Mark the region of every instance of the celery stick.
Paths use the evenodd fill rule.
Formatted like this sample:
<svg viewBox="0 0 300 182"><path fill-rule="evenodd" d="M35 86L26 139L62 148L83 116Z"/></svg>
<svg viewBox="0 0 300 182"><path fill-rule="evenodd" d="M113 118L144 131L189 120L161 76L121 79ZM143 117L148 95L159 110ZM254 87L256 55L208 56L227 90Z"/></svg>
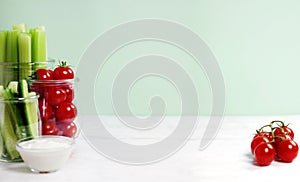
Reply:
<svg viewBox="0 0 300 182"><path fill-rule="evenodd" d="M15 147L17 141L20 136L19 137L20 132L18 129L18 120L14 112L16 108L12 104L4 102L0 102L0 123L1 135L3 147L1 155L4 157L14 160L20 157ZM6 99L11 98L11 95L8 89L4 89L3 85L2 87L1 85L0 90L1 99L2 98Z"/></svg>
<svg viewBox="0 0 300 182"><path fill-rule="evenodd" d="M4 98L5 97L5 93L4 86L2 85L0 85L0 98Z"/></svg>
<svg viewBox="0 0 300 182"><path fill-rule="evenodd" d="M45 27L43 26L38 26L34 29L37 30L45 32Z"/></svg>
<svg viewBox="0 0 300 182"><path fill-rule="evenodd" d="M0 103L0 158L1 156L5 156L6 150L4 140L3 142L2 131L1 133L2 129L1 127L3 124L1 123L3 123L1 115L2 116L4 116L5 112L5 107L3 103ZM0 85L0 99L4 98L5 96L5 90L3 86L4 85Z"/></svg>
<svg viewBox="0 0 300 182"><path fill-rule="evenodd" d="M12 26L12 30L19 30L21 32L27 32L27 28L25 24L21 23L23 24L16 24Z"/></svg>
<svg viewBox="0 0 300 182"><path fill-rule="evenodd" d="M18 37L18 43L19 59L19 63L23 63L19 65L19 80L25 79L26 78L31 75L31 59L32 61L31 54L31 35L28 33L20 33Z"/></svg>
<svg viewBox="0 0 300 182"><path fill-rule="evenodd" d="M6 62L14 63L18 63L18 38L19 30L10 30L12 31L7 31L6 48ZM7 84L9 81L14 80L18 80L18 67L16 64L14 69L14 67L10 67L9 69L9 73L5 75L5 77L4 78L3 76L4 82L3 84Z"/></svg>
<svg viewBox="0 0 300 182"><path fill-rule="evenodd" d="M22 63L26 63L31 62L31 38L30 34L26 33L20 33L18 37L19 58L19 62Z"/></svg>
<svg viewBox="0 0 300 182"><path fill-rule="evenodd" d="M32 61L35 62L46 62L47 58L46 40L46 36L45 27L41 26L30 30L30 31L32 38ZM36 65L34 66L34 70L36 70L40 68L46 68L47 66L40 64L41 65Z"/></svg>
<svg viewBox="0 0 300 182"><path fill-rule="evenodd" d="M0 31L0 63L5 62L6 56L5 57L6 53L6 31ZM0 65L0 85L6 84L3 82L5 82L4 77L5 76L3 71L4 67L3 65Z"/></svg>
<svg viewBox="0 0 300 182"><path fill-rule="evenodd" d="M0 62L5 62L6 46L6 31L0 31Z"/></svg>
<svg viewBox="0 0 300 182"><path fill-rule="evenodd" d="M12 30L7 32L6 47L6 62L18 62L18 37L19 31L17 30Z"/></svg>
<svg viewBox="0 0 300 182"><path fill-rule="evenodd" d="M47 57L46 52L46 35L45 28L41 26L40 27L36 27L36 28L31 30L32 36L32 42L33 62L37 62L46 61Z"/></svg>
<svg viewBox="0 0 300 182"><path fill-rule="evenodd" d="M26 123L27 129L26 127L27 131L26 133L30 136L37 136L38 134L38 119L39 121L36 105L37 107L37 104L35 100L29 99L24 102L26 103L22 103L22 105L24 108L23 112L24 114L24 118L23 116L24 122L22 123ZM29 92L28 85L26 81L27 80L20 80L19 85L20 85L21 97L26 98L29 96Z"/></svg>
<svg viewBox="0 0 300 182"><path fill-rule="evenodd" d="M8 111L4 113L3 121L0 121L1 123L0 127L1 129L1 133L3 141L3 143L9 155L10 159L14 160L15 159L20 157L19 154L16 149L15 146L18 139L18 138L13 125L14 121L13 120L13 114L11 109L10 108L9 104L5 104L5 109L3 109Z"/></svg>
<svg viewBox="0 0 300 182"><path fill-rule="evenodd" d="M6 149L4 143L4 141L3 141L1 133L0 134L0 157L4 154L6 153ZM1 107L2 104L0 104L0 109L2 109L2 105ZM0 128L1 131L1 127ZM1 122L1 119L0 121ZM1 126L1 124L0 125Z"/></svg>

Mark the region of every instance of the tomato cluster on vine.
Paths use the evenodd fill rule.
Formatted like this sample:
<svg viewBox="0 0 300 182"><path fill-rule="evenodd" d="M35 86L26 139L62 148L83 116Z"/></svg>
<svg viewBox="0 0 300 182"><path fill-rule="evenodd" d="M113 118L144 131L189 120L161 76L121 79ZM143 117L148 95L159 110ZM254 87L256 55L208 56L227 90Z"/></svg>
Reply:
<svg viewBox="0 0 300 182"><path fill-rule="evenodd" d="M74 121L77 115L77 107L73 104L74 94L73 84L74 74L73 70L68 66L66 62L62 61L54 70L42 68L36 70L35 79L31 86L31 90L36 92L40 95L39 100L39 106L40 116L42 123L42 135L61 135L69 137L74 137L77 131L77 127Z"/></svg>
<svg viewBox="0 0 300 182"><path fill-rule="evenodd" d="M289 163L293 161L297 157L298 153L298 144L294 140L294 131L287 125L283 121L275 120L269 124L264 126L257 130L255 135L252 140L251 145L251 151L254 157L255 163L260 166L266 166L271 164L273 160L281 162Z"/></svg>

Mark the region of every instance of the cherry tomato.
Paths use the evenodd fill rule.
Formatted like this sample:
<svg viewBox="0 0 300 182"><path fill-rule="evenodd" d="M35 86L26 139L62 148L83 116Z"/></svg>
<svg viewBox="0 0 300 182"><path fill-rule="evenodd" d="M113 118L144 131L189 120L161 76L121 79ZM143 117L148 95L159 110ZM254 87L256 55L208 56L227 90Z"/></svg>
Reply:
<svg viewBox="0 0 300 182"><path fill-rule="evenodd" d="M71 102L73 101L74 97L74 91L72 87L70 86L71 87L67 87L64 89L67 95L66 100L66 101Z"/></svg>
<svg viewBox="0 0 300 182"><path fill-rule="evenodd" d="M286 140L292 140L291 136L287 134L281 133L280 133L276 135L275 136L274 146L277 148L278 145L281 141Z"/></svg>
<svg viewBox="0 0 300 182"><path fill-rule="evenodd" d="M51 122L47 121L48 122L44 122L42 125L42 135L58 135L59 131L59 129L56 124L55 122Z"/></svg>
<svg viewBox="0 0 300 182"><path fill-rule="evenodd" d="M270 142L271 140L272 142L273 137L271 132L261 131L262 132L257 132L253 138L257 137L258 136L264 136L268 138Z"/></svg>
<svg viewBox="0 0 300 182"><path fill-rule="evenodd" d="M42 121L45 122L49 119L53 117L53 111L52 106L48 104L48 103L43 100L39 100L39 106L40 116Z"/></svg>
<svg viewBox="0 0 300 182"><path fill-rule="evenodd" d="M258 136L254 138L253 139L251 143L251 151L253 155L254 153L254 151L257 146L261 143L268 143L269 141L269 139L267 137L263 136Z"/></svg>
<svg viewBox="0 0 300 182"><path fill-rule="evenodd" d="M77 131L77 127L75 123L73 122L69 123L63 123L59 124L59 127L62 132L62 133L63 136L72 137L70 138L74 137Z"/></svg>
<svg viewBox="0 0 300 182"><path fill-rule="evenodd" d="M292 139L294 139L294 133L292 129L287 126L281 126L283 127L278 127L274 130L274 134L276 137L276 135L284 133L285 134L289 135L291 138Z"/></svg>
<svg viewBox="0 0 300 182"><path fill-rule="evenodd" d="M284 140L279 143L278 142L277 149L277 154L280 161L285 162L291 162L297 157L298 153L298 146L296 142L292 140Z"/></svg>
<svg viewBox="0 0 300 182"><path fill-rule="evenodd" d="M72 103L68 102L62 102L58 107L55 114L57 121L62 122L69 123L73 121L76 118L77 114L77 110L76 106Z"/></svg>
<svg viewBox="0 0 300 182"><path fill-rule="evenodd" d="M66 100L67 96L67 94L65 90L58 87L50 87L45 94L45 97L48 103L53 106L57 106Z"/></svg>
<svg viewBox="0 0 300 182"><path fill-rule="evenodd" d="M270 143L266 143L262 142L255 148L254 153L254 157L257 164L257 165L261 166L265 166L270 165L273 160L274 160L276 153L276 151L274 147Z"/></svg>
<svg viewBox="0 0 300 182"><path fill-rule="evenodd" d="M65 61L61 61L59 66L54 69L53 74L53 79L58 80L69 79L73 79L74 77L74 73L72 69L68 66L67 65Z"/></svg>
<svg viewBox="0 0 300 182"><path fill-rule="evenodd" d="M52 71L45 69L41 68L36 71L37 80L51 80L53 79L52 72Z"/></svg>
<svg viewBox="0 0 300 182"><path fill-rule="evenodd" d="M48 69L50 70L48 70L49 72L52 76L53 79L53 70Z"/></svg>

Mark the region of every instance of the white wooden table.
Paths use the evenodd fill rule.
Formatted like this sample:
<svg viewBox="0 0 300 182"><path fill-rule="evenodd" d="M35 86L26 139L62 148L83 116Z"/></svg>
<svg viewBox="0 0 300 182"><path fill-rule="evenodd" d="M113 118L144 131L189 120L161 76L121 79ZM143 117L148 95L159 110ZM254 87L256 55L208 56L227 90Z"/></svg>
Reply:
<svg viewBox="0 0 300 182"><path fill-rule="evenodd" d="M0 163L0 182L14 182L18 181L25 182L102 182L192 182L214 181L219 182L250 181L276 181L298 180L298 174L300 170L300 157L296 158L292 163L281 163L274 161L270 166L264 167L260 167L253 164L253 160L250 151L250 144L254 131L261 126L273 120L279 119L291 123L295 133L295 142L300 141L300 116L263 116L257 117L253 116L249 117L244 116L242 117L224 117L222 125L214 141L203 151L199 151L199 146L204 127L208 118L204 117L200 118L198 127L192 136L183 148L171 156L166 159L156 163L145 165L127 165L113 161L105 157L91 147L82 135L77 138L74 150L69 160L63 168L55 173L45 174L37 174L30 172L24 163ZM118 125L110 127L121 136L124 129ZM78 119L82 122L88 122L95 117L83 117ZM144 141L138 137L127 136L128 141L133 141L139 138L139 142ZM105 121L109 122L115 120L109 117L105 117ZM174 117L170 117L169 121L177 119ZM154 135L154 138L158 136Z"/></svg>

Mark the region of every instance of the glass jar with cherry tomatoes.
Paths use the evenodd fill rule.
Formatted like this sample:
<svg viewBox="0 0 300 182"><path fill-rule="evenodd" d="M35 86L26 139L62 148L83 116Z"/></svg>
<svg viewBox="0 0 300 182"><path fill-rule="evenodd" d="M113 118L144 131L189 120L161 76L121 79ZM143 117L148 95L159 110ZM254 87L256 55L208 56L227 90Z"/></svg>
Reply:
<svg viewBox="0 0 300 182"><path fill-rule="evenodd" d="M34 79L30 80L30 90L36 92L40 95L39 100L39 109L41 120L42 131L42 135L58 135L70 137L75 137L78 129L75 120L78 114L77 109L74 103L74 73L72 69L66 63L62 61L58 66L51 69L49 68L42 67L36 70L34 77Z"/></svg>

